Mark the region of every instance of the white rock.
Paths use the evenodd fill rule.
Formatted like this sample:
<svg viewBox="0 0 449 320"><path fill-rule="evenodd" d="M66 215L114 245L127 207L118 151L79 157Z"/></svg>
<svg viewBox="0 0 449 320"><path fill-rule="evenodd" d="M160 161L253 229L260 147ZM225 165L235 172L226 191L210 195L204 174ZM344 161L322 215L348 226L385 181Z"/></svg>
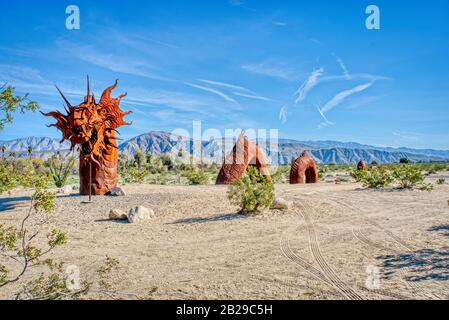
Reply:
<svg viewBox="0 0 449 320"><path fill-rule="evenodd" d="M154 211L145 207L141 206L139 206L129 210L128 217L128 221L131 223L138 223L142 221L149 220L154 216Z"/></svg>
<svg viewBox="0 0 449 320"><path fill-rule="evenodd" d="M274 209L285 210L289 208L290 204L289 202L282 198L278 197L279 198L275 198L271 207L271 209Z"/></svg>
<svg viewBox="0 0 449 320"><path fill-rule="evenodd" d="M110 195L113 196L125 196L126 194L123 188L119 187L115 187L111 192Z"/></svg>
<svg viewBox="0 0 449 320"><path fill-rule="evenodd" d="M118 209L111 209L109 215L109 219L114 220L127 220L128 218L128 217L125 211Z"/></svg>
<svg viewBox="0 0 449 320"><path fill-rule="evenodd" d="M58 193L65 194L71 194L73 190L72 186L68 185L67 185L63 187L59 189L58 188Z"/></svg>

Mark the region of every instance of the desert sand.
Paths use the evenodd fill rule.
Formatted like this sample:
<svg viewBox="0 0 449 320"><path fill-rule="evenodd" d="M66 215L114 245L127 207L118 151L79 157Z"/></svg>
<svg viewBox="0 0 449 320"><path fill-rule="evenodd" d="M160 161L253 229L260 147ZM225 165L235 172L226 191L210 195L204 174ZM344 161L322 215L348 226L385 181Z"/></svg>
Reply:
<svg viewBox="0 0 449 320"><path fill-rule="evenodd" d="M54 251L51 257L79 267L82 277L88 278L107 255L120 261L119 274L113 278L115 289L123 299L143 296L154 287L154 299L449 299L449 184L436 185L433 191L366 190L356 183L320 183L307 185L276 185L276 195L293 202L288 210L269 210L257 215L244 216L237 213L226 197L227 186L184 186L124 185L127 195L122 197L97 196L92 204L80 204L88 198L74 194L57 196L57 207L48 229L58 228L68 233L68 244ZM15 191L10 195L0 195L0 223L17 226L26 213L30 191ZM128 210L137 204L154 209L155 217L147 222L136 224L107 220L110 208ZM0 298L11 298L18 285L13 285L2 291ZM437 175L449 181L449 172ZM46 239L42 235L36 241L44 243Z"/></svg>

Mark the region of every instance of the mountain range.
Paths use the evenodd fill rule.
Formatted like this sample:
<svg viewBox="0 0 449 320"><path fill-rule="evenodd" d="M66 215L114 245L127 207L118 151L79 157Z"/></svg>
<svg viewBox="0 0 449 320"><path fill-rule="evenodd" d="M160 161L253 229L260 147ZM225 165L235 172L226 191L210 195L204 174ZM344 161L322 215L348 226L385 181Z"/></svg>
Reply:
<svg viewBox="0 0 449 320"><path fill-rule="evenodd" d="M361 159L368 163L375 161L379 163L390 163L397 162L403 157L415 162L432 162L449 161L449 150L418 149L404 148L380 147L360 144L355 142L323 141L300 141L288 139L278 139L278 146L270 146L269 141L262 141L261 147L266 145L266 148L262 148L273 163L288 164L303 151L307 150L318 163L330 163L343 164L356 163ZM119 146L119 152L131 158L138 150L155 155L167 154L178 155L181 151L200 157L202 152L195 153L196 150L203 150L202 155L203 161L219 163L223 162L223 155L230 151L234 143L233 139L227 139L204 141L195 141L187 137L175 136L163 131L151 131L123 142ZM28 156L28 146L32 148L33 156L45 158L56 152L68 153L70 144L66 141L62 143L57 139L45 137L28 137L7 141L0 141L0 147L4 146L7 154L14 152L19 157Z"/></svg>

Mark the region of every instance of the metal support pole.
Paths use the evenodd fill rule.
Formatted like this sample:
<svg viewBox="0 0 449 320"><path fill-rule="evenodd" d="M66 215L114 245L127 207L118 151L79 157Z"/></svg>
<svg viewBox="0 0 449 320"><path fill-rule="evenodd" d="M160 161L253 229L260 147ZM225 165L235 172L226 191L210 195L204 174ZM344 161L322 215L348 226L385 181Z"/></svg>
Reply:
<svg viewBox="0 0 449 320"><path fill-rule="evenodd" d="M91 202L92 190L92 161L89 161L89 202Z"/></svg>

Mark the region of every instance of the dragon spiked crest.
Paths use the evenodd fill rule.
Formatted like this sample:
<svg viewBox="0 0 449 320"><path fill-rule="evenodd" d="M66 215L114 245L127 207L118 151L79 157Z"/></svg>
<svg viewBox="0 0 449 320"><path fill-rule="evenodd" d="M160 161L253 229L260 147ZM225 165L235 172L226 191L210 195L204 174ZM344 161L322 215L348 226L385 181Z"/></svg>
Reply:
<svg viewBox="0 0 449 320"><path fill-rule="evenodd" d="M61 131L63 136L61 142L68 140L71 144L71 151L78 145L80 158L80 194L84 195L89 193L89 177L92 176L92 194L97 195L102 195L110 193L117 183L117 170L118 152L116 139L117 128L123 125L130 125L131 123L125 121L124 117L132 112L123 112L119 106L121 99L127 95L123 93L116 98L111 98L111 93L117 86L117 81L111 86L105 89L98 103L96 101L94 96L91 92L89 77L87 77L87 94L81 104L73 106L57 86L56 88L66 104L64 107L66 115L58 111L41 114L55 118L57 122L48 126L55 127Z"/></svg>

